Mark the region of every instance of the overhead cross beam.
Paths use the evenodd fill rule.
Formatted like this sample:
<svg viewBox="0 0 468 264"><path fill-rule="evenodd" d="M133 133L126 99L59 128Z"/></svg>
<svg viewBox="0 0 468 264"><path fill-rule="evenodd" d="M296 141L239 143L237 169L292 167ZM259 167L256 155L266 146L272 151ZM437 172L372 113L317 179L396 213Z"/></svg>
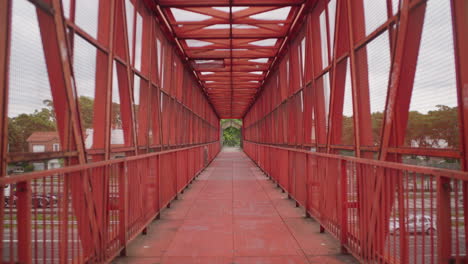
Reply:
<svg viewBox="0 0 468 264"><path fill-rule="evenodd" d="M288 1L284 0L266 1L262 0L252 1L239 0L209 1L199 1L178 0L170 1L146 2L161 16L165 23L166 30L171 36L187 64L191 67L200 84L221 118L241 118L255 99L268 73L288 38L288 34L294 34L290 28L298 18L306 1L302 0ZM246 87L251 90L245 91Z"/></svg>

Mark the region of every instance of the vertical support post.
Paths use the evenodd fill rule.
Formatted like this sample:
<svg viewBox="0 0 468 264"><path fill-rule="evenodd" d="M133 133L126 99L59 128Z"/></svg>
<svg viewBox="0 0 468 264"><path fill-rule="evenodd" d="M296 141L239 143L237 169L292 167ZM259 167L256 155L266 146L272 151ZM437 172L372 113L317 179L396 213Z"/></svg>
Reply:
<svg viewBox="0 0 468 264"><path fill-rule="evenodd" d="M388 88L388 97L385 110L384 120L382 126L382 140L379 160L389 160L388 151L388 147L397 147L402 144L404 140L407 123L411 97L416 70L417 59L418 57L426 8L425 2L410 11L410 1L406 0L402 2L402 8L400 12L400 20L396 45L392 62Z"/></svg>
<svg viewBox="0 0 468 264"><path fill-rule="evenodd" d="M404 0L401 4L400 17L395 44L391 43L392 62L390 72L388 86L388 93L382 129L379 159L383 161L388 161L401 162L400 157L396 155L389 155L387 150L391 147L398 147L402 145L404 141L408 119L410 104L422 34L423 27L426 9L426 2L421 3L420 5L412 9L410 1ZM397 174L395 178L385 173L394 174L390 171L384 171L382 175L378 175L376 180L375 187L376 201L383 200L393 203L396 186L401 185L399 189L398 196L401 206L404 198L402 187L402 174ZM385 204L381 210L383 220L377 220L381 204L374 202L372 205L370 219L371 226L378 225L379 222L383 222L383 226L376 230L384 230L384 236L379 236L383 239L388 235L391 210L391 204ZM400 255L402 261L408 261L408 256L407 244L408 240L403 225L400 225L400 241L402 252ZM390 195L390 199L386 200L382 198L385 189ZM451 233L449 225L448 230L441 225L439 229L445 229L446 233ZM371 240L374 236L378 239L378 234L370 234ZM378 241L379 245L383 245L384 241ZM382 246L379 246L378 251L383 251ZM401 217L404 212L400 212L400 219ZM450 219L450 214L446 215ZM449 203L446 207L450 207Z"/></svg>
<svg viewBox="0 0 468 264"><path fill-rule="evenodd" d="M115 13L115 0L108 0L106 1L100 1L99 10L98 41L105 43L108 47L108 52L107 56L100 52L97 53L96 64L96 79L95 104L93 125L94 129L93 142L93 148L105 148L104 160L110 159L110 140L111 126L112 104L112 97L113 65L114 49ZM102 71L102 67L106 69L106 71Z"/></svg>
<svg viewBox="0 0 468 264"><path fill-rule="evenodd" d="M311 196L311 192L310 194L311 189L311 185L310 178L309 174L311 173L310 166L310 159L311 159L309 154L306 154L306 193L305 212L305 216L306 218L310 218L310 215L309 210L311 207L311 200L310 202Z"/></svg>
<svg viewBox="0 0 468 264"><path fill-rule="evenodd" d="M452 238L451 211L450 194L451 192L450 179L443 177L438 176L437 179L437 219L436 223L437 227L437 252L438 258L437 263L444 264L450 263L450 258L452 250Z"/></svg>
<svg viewBox="0 0 468 264"><path fill-rule="evenodd" d="M109 48L107 52L97 50L96 55L95 84L93 112L93 149L104 149L104 154L93 155L93 161L106 160L110 158L110 131L112 95L113 54L114 46L114 0L103 0L99 1L98 14L98 31L97 38L98 42ZM108 185L109 173L109 167L107 166L102 169L103 177L91 177L90 179L93 189L101 191L99 192L94 192L93 197L96 207L96 211L98 226L103 238L107 237L109 218L109 211L105 210L109 191ZM101 248L105 248L106 239L101 240Z"/></svg>
<svg viewBox="0 0 468 264"><path fill-rule="evenodd" d="M60 205L60 241L68 241L69 235L68 229L69 211L69 194L70 182L68 178L69 174L63 175L63 180L62 187L63 191L61 200ZM60 263L68 263L68 243L62 242L60 245L59 253L60 259Z"/></svg>
<svg viewBox="0 0 468 264"><path fill-rule="evenodd" d="M127 218L127 191L128 193L127 184L127 162L125 161L119 164L120 168L119 169L119 237L120 243L123 248L120 254L122 256L126 256L126 246L127 238L126 234Z"/></svg>
<svg viewBox="0 0 468 264"><path fill-rule="evenodd" d="M161 155L158 155L157 158L157 167L156 171L158 176L157 177L157 187L158 185L157 192L158 199L157 210L158 212L157 219L160 219L161 215L162 205L162 195L161 188L162 190L161 183L161 174L162 176L161 169Z"/></svg>
<svg viewBox="0 0 468 264"><path fill-rule="evenodd" d="M405 209L404 184L403 173L396 170L395 175L398 180L398 211L399 217L398 222L399 220L400 235L399 239L400 253L400 263L408 263L409 257L408 240L406 224L407 215Z"/></svg>
<svg viewBox="0 0 468 264"><path fill-rule="evenodd" d="M468 45L468 2L463 0L451 0L453 25L455 53L455 62L457 83L458 103L458 110L460 126L460 147L462 155L462 168L464 171L468 171L468 92L468 51L466 48ZM468 190L468 184L465 180L463 184L463 209L465 217L464 220L465 242L468 246L468 216Z"/></svg>
<svg viewBox="0 0 468 264"><path fill-rule="evenodd" d="M78 159L71 159L69 163L78 163L82 164L86 163L86 155L84 149L84 140L79 118L78 108L75 95L76 94L74 82L72 75L72 67L67 43L65 25L65 19L61 11L62 9L61 0L42 0L51 6L55 12L51 14L46 12L39 8L36 9L41 37L54 105L56 116L59 135L64 150L76 150L78 153ZM77 216L78 228L80 237L83 241L83 251L86 258L92 258L98 250L102 236L98 226L95 205L92 195L90 191L91 187L88 172L82 174L72 178L73 183L71 188L75 210L80 213Z"/></svg>
<svg viewBox="0 0 468 264"><path fill-rule="evenodd" d="M17 225L18 247L18 257L19 263L32 263L32 245L31 241L32 237L32 230L31 223L32 225L31 210L31 187L30 182L19 182L17 186L17 194L18 198L17 203Z"/></svg>
<svg viewBox="0 0 468 264"><path fill-rule="evenodd" d="M328 54L333 54L331 59L332 67L330 70L331 76L331 88L330 95L331 95L328 120L329 127L327 137L327 153L332 153L331 145L338 144L342 144L341 139L343 112L345 92L345 86L347 67L347 60L337 63L337 58L341 57L345 50L349 50L348 32L346 3L343 1L338 1L336 11L336 20L334 32L329 32L330 34L334 34L334 43L329 43L333 47Z"/></svg>
<svg viewBox="0 0 468 264"><path fill-rule="evenodd" d="M12 9L12 5L10 0L0 1L0 119L0 130L1 134L0 143L0 177L4 176L7 169L6 157L8 150L8 96L9 57L10 53L11 15ZM0 204L4 205L4 192L3 190L4 186L0 186ZM4 219L4 209L0 208L0 219ZM3 238L3 225L0 225L0 238ZM3 250L3 239L0 239L0 250Z"/></svg>
<svg viewBox="0 0 468 264"><path fill-rule="evenodd" d="M0 1L0 105L1 103L0 112L0 130L2 133L0 153L1 160L0 161L0 167L1 175L3 175L6 170L6 157L8 141L7 125L8 123L8 94L9 66L11 23L11 18L12 6L10 0Z"/></svg>
<svg viewBox="0 0 468 264"><path fill-rule="evenodd" d="M178 164L178 156L179 158L178 152L174 152L171 154L172 170L172 171L176 173L173 174L174 180L174 194L175 192L174 200L178 200L178 179L179 181L178 176L180 169L180 167L176 165Z"/></svg>
<svg viewBox="0 0 468 264"><path fill-rule="evenodd" d="M348 213L347 191L348 182L347 171L347 161L345 160L341 160L341 191L340 189L341 195L341 226L340 230L341 252L343 253L347 253L346 244L347 244L348 228L348 216L347 211Z"/></svg>

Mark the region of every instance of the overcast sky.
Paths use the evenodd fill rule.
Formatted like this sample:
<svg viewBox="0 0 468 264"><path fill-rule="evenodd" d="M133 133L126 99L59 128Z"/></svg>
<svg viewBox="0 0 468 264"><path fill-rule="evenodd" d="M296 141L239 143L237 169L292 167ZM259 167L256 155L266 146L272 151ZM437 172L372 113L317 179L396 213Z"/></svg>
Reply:
<svg viewBox="0 0 468 264"><path fill-rule="evenodd" d="M425 112L435 109L435 105L441 104L451 106L456 106L456 97L455 76L450 9L449 0L429 0L427 10L411 106L411 110ZM9 116L16 116L22 113L32 113L34 110L44 108L42 101L51 98L49 84L35 10L31 3L25 0L13 1L13 18L10 75ZM390 58L388 46L388 34L383 34L367 46L369 69L369 78L372 112L383 111L385 100L390 64ZM96 49L84 40L77 36L75 42L74 72L79 95L94 97ZM97 29L96 25L97 17L97 0L79 0L77 8L76 23L91 35L96 37ZM386 19L385 0L365 0L366 18L366 33L371 32L381 24ZM350 74L347 74L344 115L352 115ZM137 17L138 24L137 31L137 49L141 44L141 25L141 17ZM64 9L66 13L69 8L68 1L64 0ZM118 102L118 94L113 94L113 100ZM140 56L136 56L136 65L139 65ZM125 3L129 7L129 0ZM114 84L117 83L114 77Z"/></svg>

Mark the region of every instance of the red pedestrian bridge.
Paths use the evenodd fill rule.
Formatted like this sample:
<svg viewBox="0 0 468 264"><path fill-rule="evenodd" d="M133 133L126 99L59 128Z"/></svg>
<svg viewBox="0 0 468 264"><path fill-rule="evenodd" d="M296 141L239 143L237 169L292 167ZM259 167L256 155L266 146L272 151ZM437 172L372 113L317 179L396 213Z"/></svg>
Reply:
<svg viewBox="0 0 468 264"><path fill-rule="evenodd" d="M211 263L215 264L272 263L468 263L468 44L468 0L15 0L0 0L0 176L0 232L1 263ZM236 141L226 135L236 130L241 136L238 148L226 147Z"/></svg>

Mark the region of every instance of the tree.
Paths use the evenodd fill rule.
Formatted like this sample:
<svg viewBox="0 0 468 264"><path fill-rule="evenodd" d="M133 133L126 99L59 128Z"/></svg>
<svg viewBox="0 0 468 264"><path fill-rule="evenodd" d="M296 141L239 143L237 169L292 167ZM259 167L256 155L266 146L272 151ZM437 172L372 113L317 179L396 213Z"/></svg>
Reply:
<svg viewBox="0 0 468 264"><path fill-rule="evenodd" d="M90 97L84 96L79 96L79 108L81 121L83 129L93 128L94 108L94 99ZM116 103L112 103L112 108L111 121L112 127L116 128L120 128L122 127L120 111L120 104Z"/></svg>
<svg viewBox="0 0 468 264"><path fill-rule="evenodd" d="M346 145L353 145L354 143L354 129L353 118L352 116L350 117L343 115L342 120L342 133L341 144Z"/></svg>
<svg viewBox="0 0 468 264"><path fill-rule="evenodd" d="M380 145L382 127L384 114L381 112L375 112L371 114L372 129L373 139L374 145Z"/></svg>
<svg viewBox="0 0 468 264"><path fill-rule="evenodd" d="M458 115L458 107L450 107L442 105L437 105L438 110L430 111L428 113L428 121L432 124L431 137L434 139L440 140L441 139L446 141L449 148L455 148L459 146L459 138Z"/></svg>
<svg viewBox="0 0 468 264"><path fill-rule="evenodd" d="M432 127L431 129L432 124L430 124L428 116L420 113L417 111L410 111L408 117L408 124L406 129L405 142L406 146L411 146L415 144L419 147L431 147L432 131Z"/></svg>
<svg viewBox="0 0 468 264"><path fill-rule="evenodd" d="M436 105L436 109L431 111L426 114L416 111L410 111L408 114L408 121L405 133L404 145L409 146L415 146L425 148L457 148L459 144L458 107L451 107L443 105ZM354 136L353 117L343 116L342 125L342 133L341 144L348 145L352 145L354 142L353 138ZM380 142L384 114L381 112L375 112L371 114L372 129L374 144L379 146Z"/></svg>
<svg viewBox="0 0 468 264"><path fill-rule="evenodd" d="M92 98L84 96L80 96L79 99L79 105L80 117L82 125L83 130L94 127L93 126L94 101Z"/></svg>
<svg viewBox="0 0 468 264"><path fill-rule="evenodd" d="M20 114L19 116L12 118L8 118L8 134L9 152L28 152L28 147L27 138L34 132L56 131L56 125L53 113L53 111L47 108L42 108L39 112L37 109L34 113L30 114Z"/></svg>
<svg viewBox="0 0 468 264"><path fill-rule="evenodd" d="M231 146L240 146L240 131L238 128L232 127L228 127L223 131L224 145Z"/></svg>
<svg viewBox="0 0 468 264"><path fill-rule="evenodd" d="M435 110L430 111L426 114L423 114L416 111L412 111L409 113L408 124L405 139L405 144L411 146L414 142L418 147L435 148L455 148L459 145L458 107L450 107L442 105L437 105Z"/></svg>
<svg viewBox="0 0 468 264"><path fill-rule="evenodd" d="M229 146L240 146L241 134L241 133L240 129L231 126L223 130L223 144ZM242 125L242 121L238 119L225 119L221 120L221 126L222 126L227 123L233 122L241 126Z"/></svg>
<svg viewBox="0 0 468 264"><path fill-rule="evenodd" d="M35 132L56 131L56 117L52 100L46 99L48 100L43 100L44 107L31 114L21 114L15 117L8 118L8 134L9 152L28 152L28 146L27 139ZM93 128L94 106L94 99L86 96L79 96L79 105L80 117L83 130ZM120 112L120 104L116 103L112 103L112 109L111 120L113 128L121 128L122 124Z"/></svg>

